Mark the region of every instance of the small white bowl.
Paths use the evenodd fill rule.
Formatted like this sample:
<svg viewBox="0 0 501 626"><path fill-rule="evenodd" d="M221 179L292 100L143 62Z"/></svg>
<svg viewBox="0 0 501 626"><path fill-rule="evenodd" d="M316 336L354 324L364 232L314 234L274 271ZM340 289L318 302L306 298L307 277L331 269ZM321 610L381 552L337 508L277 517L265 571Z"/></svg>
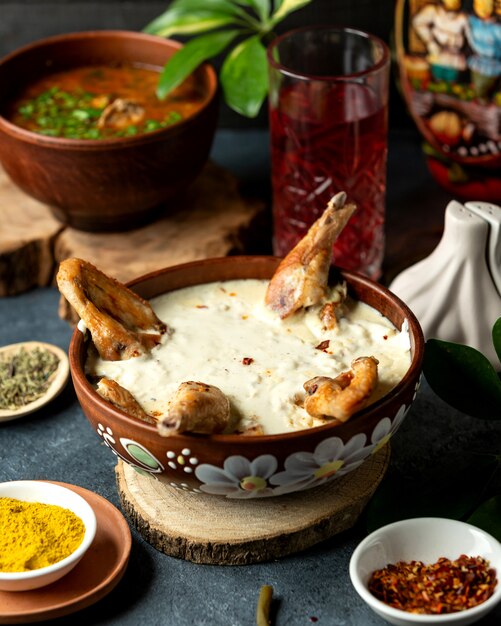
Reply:
<svg viewBox="0 0 501 626"><path fill-rule="evenodd" d="M80 495L62 486L43 481L33 481L27 480L0 483L0 497L6 497L31 502L37 502L60 506L73 512L82 520L85 526L85 534L82 542L72 554L58 562L49 566L25 572L0 572L0 591L23 591L38 588L52 583L59 579L75 567L92 543L96 530L96 519L93 509Z"/></svg>
<svg viewBox="0 0 501 626"><path fill-rule="evenodd" d="M496 606L501 599L501 545L498 540L482 530L469 524L453 520L440 518L416 518L393 523L374 531L359 544L352 555L349 568L351 581L357 592L373 611L387 621L398 626L430 625L434 624L462 626L476 622ZM496 571L498 582L492 596L480 605L460 612L445 614L414 614L391 607L379 600L368 591L368 582L373 571L399 561L419 560L425 563L434 563L441 557L457 559L461 554L486 558Z"/></svg>

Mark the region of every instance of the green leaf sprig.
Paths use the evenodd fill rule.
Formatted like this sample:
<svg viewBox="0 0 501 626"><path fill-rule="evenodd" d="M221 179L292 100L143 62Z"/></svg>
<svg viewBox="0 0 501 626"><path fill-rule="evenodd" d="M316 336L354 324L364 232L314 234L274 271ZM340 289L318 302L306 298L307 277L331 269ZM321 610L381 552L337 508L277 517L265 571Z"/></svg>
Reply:
<svg viewBox="0 0 501 626"><path fill-rule="evenodd" d="M445 402L457 409L471 416L486 419L501 419L501 379L488 359L479 351L469 346L435 339L431 339L426 342L423 371L430 386ZM495 322L492 332L492 339L496 353L501 363L501 317Z"/></svg>
<svg viewBox="0 0 501 626"><path fill-rule="evenodd" d="M463 520L486 530L501 541L501 494L497 493L501 471L501 449L497 454L473 455L472 462L460 471L456 468L448 475L438 474L425 481L419 481L396 475L385 477L366 509L366 524L369 532L385 524L405 518L420 516L440 516ZM479 351L469 346L430 338L426 343L423 371L428 383L435 393L451 406L475 418L491 420L501 420L501 378L489 360ZM495 323L492 330L493 345L501 364L501 317Z"/></svg>
<svg viewBox="0 0 501 626"><path fill-rule="evenodd" d="M228 106L240 114L251 118L257 115L268 92L268 83L266 53L266 43L273 38L273 28L289 14L308 4L313 0L174 0L167 10L144 28L145 32L165 37L177 35L195 36L172 56L161 73L156 95L162 100L203 62L218 55L233 44L222 65L220 77L224 98Z"/></svg>

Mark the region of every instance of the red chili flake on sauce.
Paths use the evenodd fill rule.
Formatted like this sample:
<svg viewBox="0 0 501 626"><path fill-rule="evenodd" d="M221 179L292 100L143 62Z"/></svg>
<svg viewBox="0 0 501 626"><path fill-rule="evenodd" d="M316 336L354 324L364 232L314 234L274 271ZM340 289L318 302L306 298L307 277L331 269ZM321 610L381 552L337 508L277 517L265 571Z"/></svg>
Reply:
<svg viewBox="0 0 501 626"><path fill-rule="evenodd" d="M434 564L426 565L420 561L400 562L388 565L384 568L373 572L369 581L369 591L377 598L392 607L416 614L441 614L458 612L481 604L491 596L497 584L496 571L490 567L490 562L480 557L461 556L453 561L441 556Z"/></svg>
<svg viewBox="0 0 501 626"><path fill-rule="evenodd" d="M325 352L326 352L329 347L330 343L330 340L327 340L323 341L314 348Z"/></svg>
<svg viewBox="0 0 501 626"><path fill-rule="evenodd" d="M244 357L242 360L243 365L250 365L254 360L253 358L249 357Z"/></svg>
<svg viewBox="0 0 501 626"><path fill-rule="evenodd" d="M385 334L383 337L384 340L387 340L388 338L387 334L386 336Z"/></svg>
<svg viewBox="0 0 501 626"><path fill-rule="evenodd" d="M202 309L206 309L209 307L206 305L196 305L196 308Z"/></svg>

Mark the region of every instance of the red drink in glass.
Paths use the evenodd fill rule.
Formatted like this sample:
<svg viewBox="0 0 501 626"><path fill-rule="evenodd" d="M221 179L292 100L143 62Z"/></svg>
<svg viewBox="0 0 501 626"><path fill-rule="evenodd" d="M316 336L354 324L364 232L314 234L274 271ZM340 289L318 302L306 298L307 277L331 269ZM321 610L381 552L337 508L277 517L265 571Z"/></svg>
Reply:
<svg viewBox="0 0 501 626"><path fill-rule="evenodd" d="M319 60L305 61L305 55L291 59L301 66L299 73L293 73L284 59L290 56L290 45L281 50L281 40L286 41L286 35L279 39L275 48L280 56L280 65L270 60L270 126L272 169L274 235L274 252L282 257L303 237L312 223L321 215L331 197L341 190L346 191L349 200L357 203L358 209L335 243L333 260L337 265L360 272L376 279L380 276L384 250L384 225L386 174L388 65L383 44L381 57L385 62L376 79L365 80L367 72L360 71L339 77L324 73L340 69L322 57L319 71L312 67ZM333 42L346 47L346 30L320 28L311 30L303 29L292 33L307 50L313 39L304 42L304 34L323 35L322 46L333 45L332 39L325 41L325 34L334 30L343 34ZM350 30L350 36L363 36L365 42L369 36ZM357 50L351 49L352 56L356 56ZM366 61L371 68L375 61Z"/></svg>

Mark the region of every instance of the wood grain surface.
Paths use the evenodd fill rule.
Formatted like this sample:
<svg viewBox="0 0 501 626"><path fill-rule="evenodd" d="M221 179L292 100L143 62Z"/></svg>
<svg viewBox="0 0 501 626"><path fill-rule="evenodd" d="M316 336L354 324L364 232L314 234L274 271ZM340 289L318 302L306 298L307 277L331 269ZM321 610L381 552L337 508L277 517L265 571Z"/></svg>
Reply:
<svg viewBox="0 0 501 626"><path fill-rule="evenodd" d="M54 265L53 251L54 241L63 228L62 224L54 217L48 207L27 195L15 186L0 166L0 296L16 295L32 288L49 284L52 280Z"/></svg>
<svg viewBox="0 0 501 626"><path fill-rule="evenodd" d="M201 495L168 486L147 476L140 475L130 466L119 460L116 469L117 485L123 509L145 540L157 549L170 556L202 564L234 565L268 561L304 550L353 526L383 477L389 463L390 451L388 444L359 468L339 479L316 488L285 496L246 500L228 499L205 494Z"/></svg>
<svg viewBox="0 0 501 626"><path fill-rule="evenodd" d="M90 233L68 228L57 239L55 250L56 263L73 256L84 258L121 281L126 281L151 271L175 264L216 256L225 256L230 253L241 251L244 234L251 226L256 216L262 209L262 204L244 200L239 192L237 180L231 173L210 162L184 196L157 220L141 228L122 233Z"/></svg>
<svg viewBox="0 0 501 626"><path fill-rule="evenodd" d="M177 202L168 207L156 221L134 230L114 233L90 233L67 228L54 218L48 207L23 193L0 171L0 296L14 295L35 287L51 284L59 261L75 256L88 260L110 275L124 282L141 275L167 266L194 260L243 252L259 228L259 223L264 211L264 202L246 199L240 192L238 180L225 169L209 162L195 182ZM72 318L68 307L62 300L60 315L66 319Z"/></svg>

